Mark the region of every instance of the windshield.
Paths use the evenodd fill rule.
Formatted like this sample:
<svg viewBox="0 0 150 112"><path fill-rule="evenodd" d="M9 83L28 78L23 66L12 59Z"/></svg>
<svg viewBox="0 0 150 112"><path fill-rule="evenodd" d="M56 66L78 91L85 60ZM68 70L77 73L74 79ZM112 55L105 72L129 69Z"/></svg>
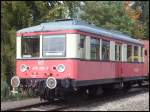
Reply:
<svg viewBox="0 0 150 112"><path fill-rule="evenodd" d="M59 56L65 56L65 35L47 35L43 36L43 57Z"/></svg>
<svg viewBox="0 0 150 112"><path fill-rule="evenodd" d="M26 37L22 37L21 42L21 46L22 50L21 48L22 53L22 57L25 58L39 57L39 47L40 41L39 43L40 39L39 36L30 36L28 37L27 35Z"/></svg>

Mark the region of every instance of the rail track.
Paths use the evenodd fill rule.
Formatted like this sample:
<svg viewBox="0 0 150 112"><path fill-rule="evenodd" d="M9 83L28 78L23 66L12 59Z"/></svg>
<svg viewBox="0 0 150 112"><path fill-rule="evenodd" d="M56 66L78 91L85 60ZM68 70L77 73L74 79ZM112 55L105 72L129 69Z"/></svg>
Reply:
<svg viewBox="0 0 150 112"><path fill-rule="evenodd" d="M79 97L75 99L70 100L67 102L65 102L58 100L51 104L48 104L42 105L38 107L37 106L30 108L29 108L25 110L36 111L59 111L64 110L68 108L82 107L83 106L91 105L96 102L100 102L102 104L106 102L110 102L118 99L119 98L124 98L132 96L143 93L149 90L147 88L148 86L149 85L145 85L141 87L135 87L128 92L129 93L125 93L122 91L113 91L112 93L105 95L104 93L103 95L92 98L86 98L86 99L82 97Z"/></svg>
<svg viewBox="0 0 150 112"><path fill-rule="evenodd" d="M119 98L125 98L136 95L141 94L148 91L149 89L149 85L143 85L142 87L136 86L132 88L129 92L125 93L124 92L120 90L121 91L113 91L108 94L103 94L99 96L91 98L78 97L74 98L73 97L69 100L67 102L65 101L60 100L56 99L53 103L49 104L48 102L41 102L33 105L29 105L6 110L7 111L17 111L15 110L24 111L57 111L64 110L68 108L82 107L86 106L91 105L94 103L99 102L100 105L106 103L106 102L110 102L118 99Z"/></svg>

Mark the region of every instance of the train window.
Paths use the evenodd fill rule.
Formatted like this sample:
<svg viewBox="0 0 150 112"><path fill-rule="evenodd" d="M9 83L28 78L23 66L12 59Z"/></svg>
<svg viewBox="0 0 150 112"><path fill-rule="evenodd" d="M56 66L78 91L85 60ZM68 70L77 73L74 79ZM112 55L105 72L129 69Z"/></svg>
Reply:
<svg viewBox="0 0 150 112"><path fill-rule="evenodd" d="M84 48L85 46L85 36L84 35L80 35L80 48Z"/></svg>
<svg viewBox="0 0 150 112"><path fill-rule="evenodd" d="M25 58L39 57L39 48L40 40L39 36L35 36L29 37L25 36L27 37L22 37L21 41L21 45L22 57Z"/></svg>
<svg viewBox="0 0 150 112"><path fill-rule="evenodd" d="M43 57L59 56L64 56L65 54L65 35L44 35L43 38L43 52L42 50L43 54Z"/></svg>
<svg viewBox="0 0 150 112"><path fill-rule="evenodd" d="M134 46L134 62L138 62L138 57L139 59L138 54L138 46Z"/></svg>
<svg viewBox="0 0 150 112"><path fill-rule="evenodd" d="M102 40L102 60L110 60L110 42L105 40Z"/></svg>
<svg viewBox="0 0 150 112"><path fill-rule="evenodd" d="M115 60L117 61L121 61L121 45L120 44L116 44L115 47Z"/></svg>
<svg viewBox="0 0 150 112"><path fill-rule="evenodd" d="M85 50L86 48L85 49L86 45L85 47L86 42L86 38L85 35L80 35L80 58L84 59L85 57Z"/></svg>
<svg viewBox="0 0 150 112"><path fill-rule="evenodd" d="M132 61L132 45L127 45L127 61L130 62Z"/></svg>
<svg viewBox="0 0 150 112"><path fill-rule="evenodd" d="M143 62L143 47L141 47L141 62Z"/></svg>
<svg viewBox="0 0 150 112"><path fill-rule="evenodd" d="M99 60L100 58L99 54L100 50L100 43L99 39L97 39L91 38L91 59L94 60Z"/></svg>

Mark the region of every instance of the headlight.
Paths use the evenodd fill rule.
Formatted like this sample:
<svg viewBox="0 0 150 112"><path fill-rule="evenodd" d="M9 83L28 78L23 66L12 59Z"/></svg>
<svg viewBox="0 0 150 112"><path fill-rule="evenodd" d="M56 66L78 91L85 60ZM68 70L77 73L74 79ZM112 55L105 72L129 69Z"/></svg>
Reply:
<svg viewBox="0 0 150 112"><path fill-rule="evenodd" d="M64 72L65 70L65 66L62 64L58 65L57 64L56 70L59 72Z"/></svg>
<svg viewBox="0 0 150 112"><path fill-rule="evenodd" d="M25 72L27 69L27 65L22 64L20 67L20 71L23 72Z"/></svg>
<svg viewBox="0 0 150 112"><path fill-rule="evenodd" d="M46 86L50 89L54 89L57 85L57 82L55 78L54 77L51 77L47 78L46 82Z"/></svg>
<svg viewBox="0 0 150 112"><path fill-rule="evenodd" d="M18 87L20 84L20 80L18 76L15 76L11 78L11 86L14 87Z"/></svg>

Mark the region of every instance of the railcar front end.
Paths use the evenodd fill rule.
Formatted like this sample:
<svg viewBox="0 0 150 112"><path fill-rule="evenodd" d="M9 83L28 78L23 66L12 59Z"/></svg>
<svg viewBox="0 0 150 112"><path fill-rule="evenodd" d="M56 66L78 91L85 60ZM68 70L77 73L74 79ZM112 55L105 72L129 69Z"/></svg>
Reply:
<svg viewBox="0 0 150 112"><path fill-rule="evenodd" d="M16 68L16 72L17 76L13 77L11 82L13 87L22 87L24 91L26 87L27 88L32 88L32 90L36 89L39 94L40 94L41 98L48 99L49 99L46 95L46 91L51 91L48 93L54 93L49 96L55 97L53 96L60 96L58 90L62 91L66 90L70 90L69 91L73 89L72 84L72 80L76 79L77 69L77 63L76 59L78 58L77 50L78 36L80 35L74 34L58 34L52 35L50 31L49 33L51 34L43 35L35 35L17 36L17 53Z"/></svg>

